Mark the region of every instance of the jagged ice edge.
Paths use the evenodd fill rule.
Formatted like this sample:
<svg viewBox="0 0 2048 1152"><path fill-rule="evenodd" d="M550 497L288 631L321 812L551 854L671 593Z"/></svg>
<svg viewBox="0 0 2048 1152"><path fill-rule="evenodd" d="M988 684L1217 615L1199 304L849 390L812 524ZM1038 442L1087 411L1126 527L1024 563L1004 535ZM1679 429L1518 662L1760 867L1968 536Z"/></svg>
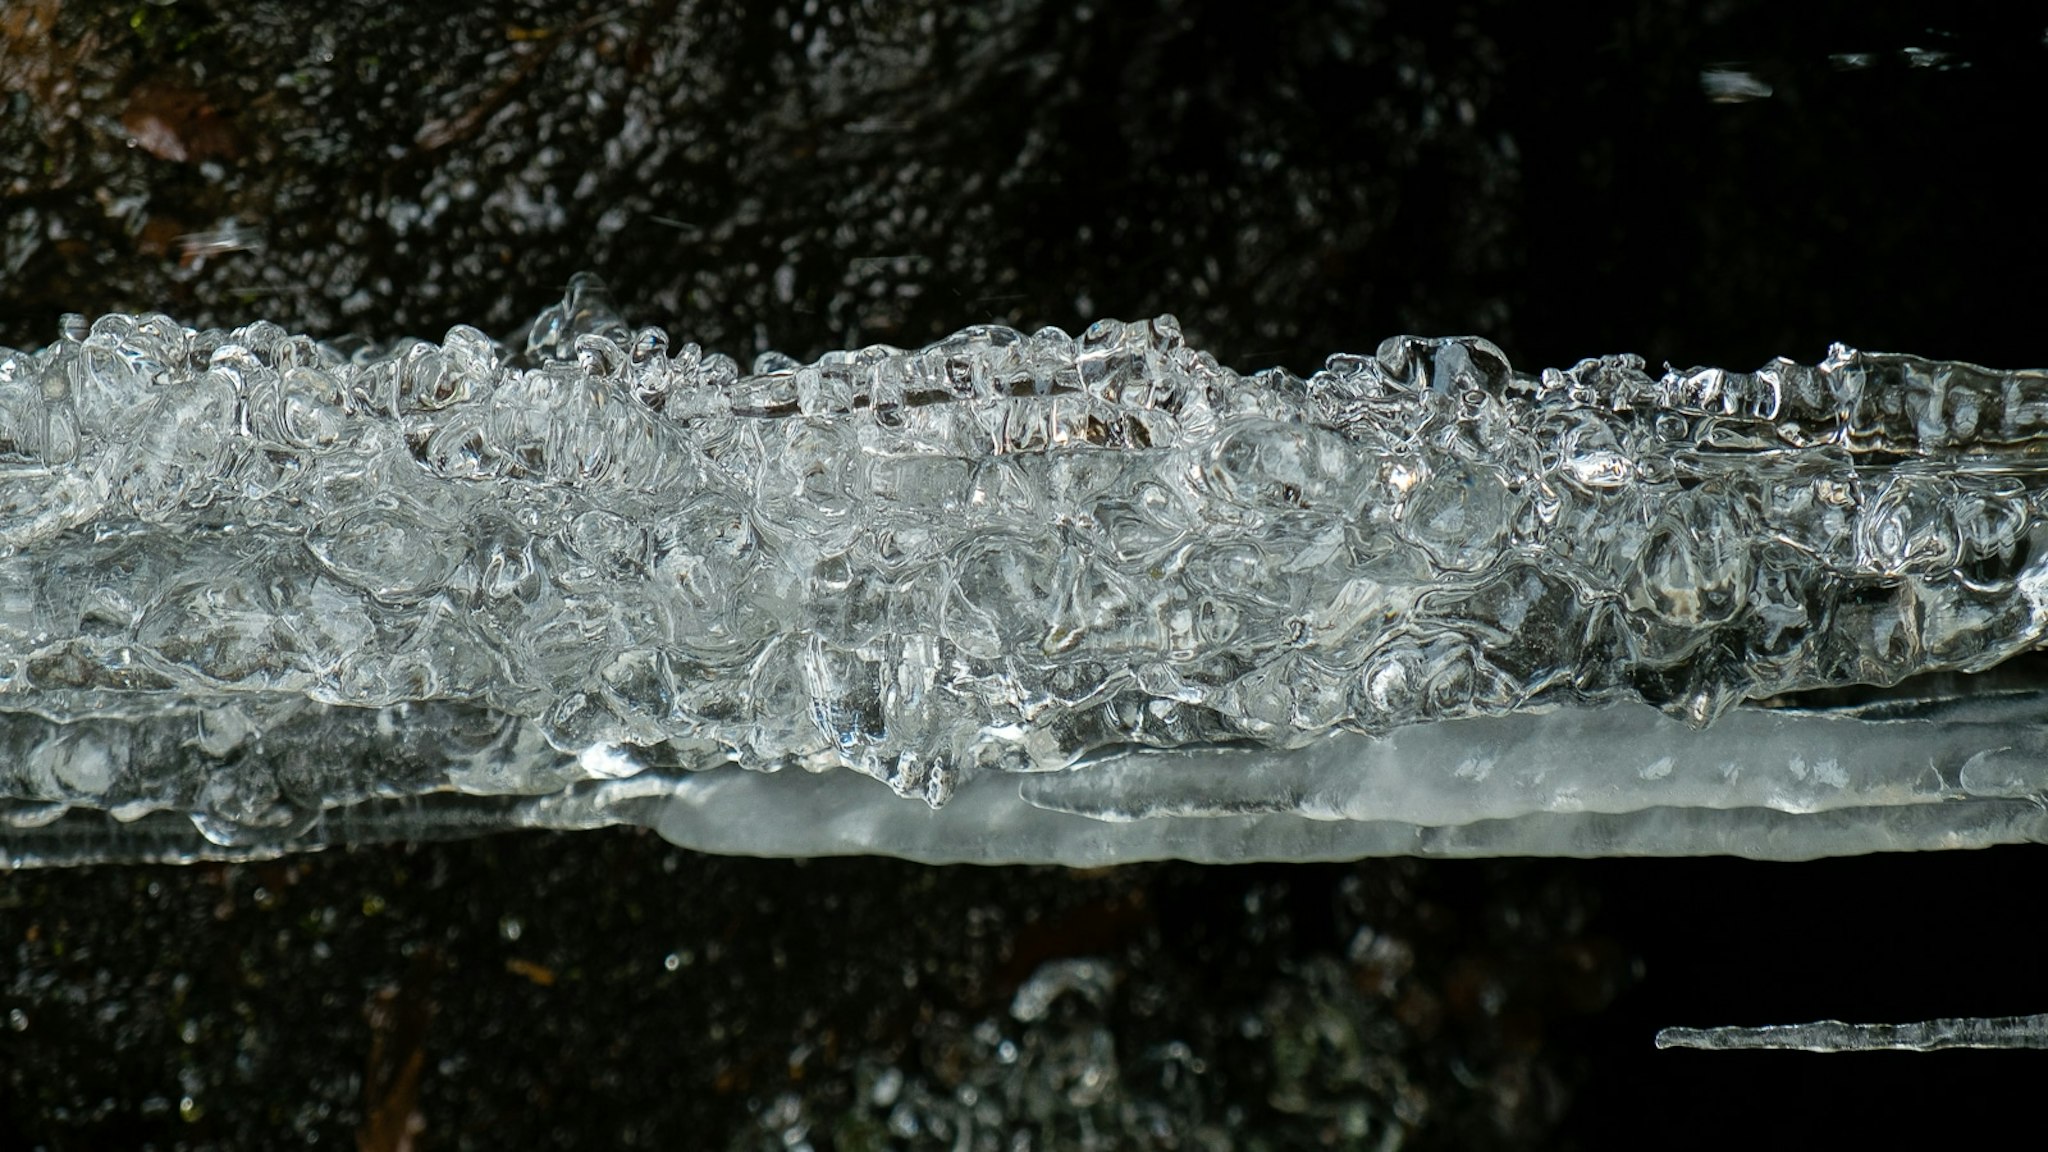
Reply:
<svg viewBox="0 0 2048 1152"><path fill-rule="evenodd" d="M1555 465L1559 484L1588 498L1669 480L1668 464L1655 449L1681 445L1767 461L1784 452L1804 453L1854 480L1853 461L1965 462L1975 454L2024 453L2042 439L2042 399L2048 380L2042 373L1994 373L1971 366L1858 353L1837 346L1817 370L1781 361L1750 375L1703 368L1650 379L1634 357L1609 357L1531 377L1512 371L1498 349L1482 340L1390 339L1374 357L1339 356L1308 382L1275 371L1242 378L1184 346L1170 317L1145 325L1097 324L1077 340L1051 329L1028 338L1002 329L971 329L916 354L881 348L832 356L808 368L769 354L757 362L755 376L740 378L729 360L684 349L690 367L679 378L670 372L665 337L655 329L628 334L593 281L578 281L560 306L543 313L526 340L525 357L541 367L528 374L506 364L504 352L470 329L454 329L443 347L411 342L380 356L365 352L343 361L308 341L259 324L229 333L192 333L159 318L105 318L88 332L82 322L67 325L67 341L46 353L53 367L42 372L18 353L0 358L12 408L0 404L9 450L31 471L78 451L77 428L60 420L74 399L110 385L99 377L51 376L57 364L80 365L78 350L91 350L102 330L149 331L187 350L183 360L127 365L148 389L213 377L260 381L284 374L271 365L301 360L360 390L359 406L417 430L430 472L448 465L481 470L466 479L526 477L574 490L601 484L610 456L552 452L555 440L527 451L497 432L476 441L482 456L466 458L463 440L455 457L434 456L437 423L478 392L503 382L520 403L556 404L614 389L675 420L720 416L764 421L853 420L871 428L902 406L901 420L943 423L949 413L1054 407L1043 426L1026 421L997 440L995 453L1050 454L1100 447L1119 460L1152 448L1177 427L1163 415L1146 431L1145 413L1189 413L1215 473L1197 471L1191 483L1212 486L1215 509L1257 523L1280 523L1333 498L1343 507L1346 477L1318 467L1303 422L1354 438L1438 422L1456 436L1486 437L1530 404L1581 413L1597 424L1576 427L1576 447ZM1488 711L1515 712L1529 703L1513 681L1497 702L1421 707L1390 733L1326 735L1323 719L1298 732L1259 716L1264 703L1248 696L1218 698L1241 727L1221 734L1269 739L1274 746L1263 750L1204 749L1200 726L1150 738L1166 751L1119 751L1073 772L1027 775L1019 786L1033 809L1133 827L1169 817L1205 819L1210 831L1259 838L1242 824L1282 815L1360 825L1389 815L1389 783L1440 787L1451 780L1493 782L1475 810L1470 797L1430 800L1383 821L1387 832L1362 839L1319 839L1316 853L1395 851L1419 834L1477 820L1515 820L1517 812L1545 812L1584 832L1578 814L1613 817L1652 811L1667 778L1698 788L1702 781L1673 771L1674 755L1644 761L1619 776L1651 783L1589 805L1581 786L1552 782L1547 798L1503 800L1544 784L1543 775L1494 774L1501 749L1527 751L1554 740L1561 725L1533 712L1534 733L1506 737L1485 727ZM2040 570L2017 570L2027 551L2020 535L2034 512L1978 473L1952 467L1946 472L1882 475L1866 506L1859 497L1849 505L1874 521L1850 534L1855 548L1829 560L1862 580L1925 585L1923 593L1937 598L1954 593L1941 574L1967 544L1990 562L2014 570L1998 576L2021 620L1990 647L1966 648L1958 655L1929 654L1921 664L1886 663L1882 653L1861 655L1849 678L1883 683L1921 667L1979 669L2037 641L2042 626ZM1737 801L1731 791L1707 808L1750 802L1780 813L1856 812L1858 804L1936 801L1971 796L2002 798L2022 805L1993 821L2004 830L1973 829L1960 842L2033 835L2025 803L2040 792L2038 748L1996 725L1979 731L1938 722L1918 726L1937 740L1969 733L1982 746L1958 752L1953 774L1918 783L1909 775L1853 782L1839 758L1778 757L1798 786L1788 795L1769 785L1754 801ZM1501 561L1497 525L1469 515L1474 497L1460 494L1475 478L1458 453L1493 450L1449 443L1423 452L1440 476L1430 484L1409 475L1402 483L1459 513L1447 529L1417 514L1404 522L1396 514L1381 535L1438 567L1437 575L1484 585L1486 565ZM548 741L573 757L583 779L637 775L648 767L621 748L619 722L599 710L594 719L549 715ZM1402 781L1401 761L1413 762L1415 752L1393 755L1396 734L1406 730L1424 740L1434 731L1450 743L1491 733L1494 754L1453 756L1444 780ZM824 749L829 760L881 778L897 792L940 803L961 781L931 766L848 757L844 732L838 750ZM1129 772L1109 797L1087 795L1114 769L1185 762L1188 757L1223 769L1223 782L1238 789L1223 803L1178 791L1153 772ZM165 477L149 473L148 484L120 486L98 499L117 493L144 522L186 506L193 485L219 482L202 468L197 477L173 472L176 501L148 486ZM256 404L250 419L277 421L275 435L301 448L337 434L317 407L269 415ZM1709 683L1703 696L1683 682L1656 688L1671 709L1703 723L1740 698ZM1242 785L1302 759L1340 777L1306 799L1292 783L1245 796ZM1684 568L1686 599L1662 604L1654 598L1668 590L1651 581L1641 611L1682 621L1702 612L1698 573ZM811 707L829 736L847 708L829 669L812 673ZM330 571L354 575L375 597L408 595L358 555L344 565L323 554ZM33 515L11 526L14 547L34 547L76 524ZM1862 721L1801 720L1788 713L1798 747L1809 747L1816 733L1839 742L1844 730L1861 730ZM1951 507L1984 509L1987 500L2003 509L1982 524L1942 520L1935 532L1903 515L1952 515ZM874 827L847 836L844 822L827 849L890 851ZM863 397L860 371L909 371L909 384L897 383L899 399L882 403L878 376ZM1389 761L1370 786L1336 762L1353 756ZM1530 850L1526 842L1480 835L1451 851ZM1733 824L1694 842L1693 850L1741 850ZM1622 730L1646 734L1669 722L1636 718L1624 708L1612 714ZM1601 844L1628 843L1635 852L1647 847L1612 827L1576 850L1598 851ZM715 782L716 773L673 780L676 797L699 794ZM1067 767L1089 744L1053 744L1049 767ZM1743 756L1768 769L1769 745L1735 741ZM1145 851L1203 853L1199 843L1170 838ZM1927 837L1942 826L1939 820L1892 846L1932 846ZM844 816L867 806L864 800L840 797L830 810ZM1052 357L1035 369L1016 358L1042 348ZM1865 735L1893 744L1905 729L1880 728ZM642 799L663 781L634 780L631 790ZM1584 728L1587 718L1559 715L1565 733ZM567 435L592 435L605 427L571 423ZM515 405L508 418L515 433L530 416ZM1613 443L1616 428L1639 437L1632 445ZM1942 544L1942 531L1963 532L1963 543ZM1065 424L1057 407L1061 390L1070 395ZM1545 763L1562 764L1568 757L1551 747ZM934 855L969 851L956 840ZM76 778L104 776L96 761ZM1250 452L1233 457L1223 451L1230 442ZM1867 839L1875 826L1848 821ZM1808 684L1796 676L1777 685L1780 689ZM854 746L874 744L856 727ZM1699 747L1703 741L1675 736L1678 745ZM932 403L918 415L920 387ZM1676 418L1680 432L1666 432L1664 418ZM1476 473L1479 492L1496 482ZM1840 792L1853 783L1875 791ZM1584 438L1604 428L1610 440ZM739 810L753 811L760 802L747 799ZM57 499L80 494L59 486ZM1904 507L1884 503L1900 492ZM778 792L795 795L792 778ZM101 360L118 375L121 362ZM1148 779L1155 794L1143 799ZM1602 784L1597 770L1586 779ZM1321 747L1301 744L1313 736ZM1681 632L1673 643L1690 643Z"/></svg>

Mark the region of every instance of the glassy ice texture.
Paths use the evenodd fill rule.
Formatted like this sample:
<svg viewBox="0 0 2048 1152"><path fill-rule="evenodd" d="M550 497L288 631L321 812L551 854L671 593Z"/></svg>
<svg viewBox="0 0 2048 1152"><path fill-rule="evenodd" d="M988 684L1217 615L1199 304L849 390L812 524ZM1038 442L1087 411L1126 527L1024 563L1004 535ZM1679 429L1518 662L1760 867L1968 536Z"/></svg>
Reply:
<svg viewBox="0 0 2048 1152"><path fill-rule="evenodd" d="M1852 1024L1832 1020L1801 1024L1752 1027L1666 1028L1655 1038L1658 1048L1680 1047L1713 1050L1762 1049L1796 1050L1826 1053L1884 1050L1901 1051L1930 1051L1960 1048L2048 1048L2048 1014L2013 1017L1944 1019L1904 1024Z"/></svg>
<svg viewBox="0 0 2048 1152"><path fill-rule="evenodd" d="M0 357L0 826L13 863L119 856L244 855L361 837L639 820L695 846L738 852L896 852L932 859L1296 858L1396 852L1817 854L2037 839L2048 776L2035 650L2043 634L2048 376L1834 348L1820 365L1649 372L1627 355L1522 375L1486 340L1398 338L1302 379L1276 369L1243 377L1186 344L1171 317L1068 333L973 327L919 351L873 347L800 365L771 353L745 374L729 359L620 322L595 281L583 277L510 348L473 330L353 352L263 323L199 333L156 315L69 321L56 344Z"/></svg>

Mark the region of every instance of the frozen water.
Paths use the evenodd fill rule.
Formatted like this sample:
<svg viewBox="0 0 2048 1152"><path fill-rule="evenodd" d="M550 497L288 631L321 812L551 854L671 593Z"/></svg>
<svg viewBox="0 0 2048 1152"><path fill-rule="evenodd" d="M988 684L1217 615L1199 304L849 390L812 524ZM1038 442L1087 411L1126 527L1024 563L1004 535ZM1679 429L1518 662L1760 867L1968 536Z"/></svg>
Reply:
<svg viewBox="0 0 2048 1152"><path fill-rule="evenodd" d="M106 315L34 353L0 352L0 826L14 863L115 855L249 854L360 837L640 820L696 846L743 852L894 851L934 859L1284 858L1398 852L1712 852L1788 856L2039 839L2048 780L2033 652L2043 634L2048 376L1835 348L1819 366L1647 371L1625 355L1524 375L1486 340L1398 338L1302 379L1276 369L1244 377L1187 345L1172 317L1065 332L973 327L919 351L872 347L802 365L768 355L754 369L621 321L594 280L581 277L509 347L470 329L353 354L269 324L196 332L160 316Z"/></svg>
<svg viewBox="0 0 2048 1152"><path fill-rule="evenodd" d="M1832 1020L1801 1024L1754 1027L1666 1028L1655 1038L1658 1048L1682 1047L1713 1050L1774 1049L1830 1053L1879 1050L1926 1051L1961 1048L2048 1048L2048 1014L2014 1017L1945 1019L1904 1024L1851 1024Z"/></svg>

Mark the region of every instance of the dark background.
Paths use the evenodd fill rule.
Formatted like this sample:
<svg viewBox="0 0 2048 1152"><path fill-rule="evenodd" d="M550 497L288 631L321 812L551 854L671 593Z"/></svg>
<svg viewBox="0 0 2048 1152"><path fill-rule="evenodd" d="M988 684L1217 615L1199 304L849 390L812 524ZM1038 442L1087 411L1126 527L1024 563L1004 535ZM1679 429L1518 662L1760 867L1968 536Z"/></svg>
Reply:
<svg viewBox="0 0 2048 1152"><path fill-rule="evenodd" d="M1055 3L413 5L9 2L0 7L0 346L38 347L65 313L160 309L196 325L266 318L314 333L432 337L459 321L509 334L580 269L605 275L627 316L735 355L924 341L971 322L1061 326L1168 311L1227 365L1308 368L1398 332L1487 334L1527 369L1612 351L1744 369L1780 354L1812 362L1833 342L2013 367L2041 364L2048 227L2039 177L2048 17L2038 6L1882 3ZM1984 1140L2026 1122L2044 1061L2027 1052L1833 1056L1654 1052L1657 1026L2048 1011L2035 919L2048 857L2033 849L1776 865L1729 861L1525 861L1256 868L932 869L885 861L709 860L624 831L333 851L270 865L97 868L0 876L0 1148L386 1146L416 1116L418 1147L781 1147L797 1113L813 1148L944 1146L931 1132L892 1137L868 1087L884 1066L944 1098L979 1076L978 1022L1016 1031L1009 996L1046 959L1103 957L1121 978L1104 1005L1066 1004L1045 1037L1111 1037L1123 1104L1059 1102L1026 1124L1036 1147L1353 1147L1399 1129L1413 1148L1750 1146ZM1146 1078L1171 1042L1200 1055L1205 1070L1176 1096ZM1731 104L1708 98L1705 71L1743 71L1772 94ZM1185 1125L1154 1135L1130 1108L1156 1098Z"/></svg>

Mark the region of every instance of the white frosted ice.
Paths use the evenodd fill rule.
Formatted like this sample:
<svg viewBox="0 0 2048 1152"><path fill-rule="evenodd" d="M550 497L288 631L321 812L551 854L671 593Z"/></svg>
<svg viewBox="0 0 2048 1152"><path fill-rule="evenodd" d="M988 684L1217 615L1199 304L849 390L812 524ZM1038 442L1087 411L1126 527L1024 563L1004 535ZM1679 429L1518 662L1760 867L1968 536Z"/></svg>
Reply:
<svg viewBox="0 0 2048 1152"><path fill-rule="evenodd" d="M2038 839L2047 782L2037 648L2048 625L2047 486L2036 462L2048 436L2048 376L1835 348L1821 365L1647 372L1630 356L1522 375L1485 340L1398 338L1302 379L1276 369L1244 377L1186 345L1171 318L1066 332L971 328L920 351L870 347L802 365L768 355L751 372L654 329L628 330L585 277L512 348L472 330L351 353L265 323L199 333L156 315L76 321L48 348L0 357L0 857L17 864L115 856L246 855L367 837L638 820L699 848L762 853L889 852L937 860L1289 859L1390 853L1699 853L1785 857Z"/></svg>

